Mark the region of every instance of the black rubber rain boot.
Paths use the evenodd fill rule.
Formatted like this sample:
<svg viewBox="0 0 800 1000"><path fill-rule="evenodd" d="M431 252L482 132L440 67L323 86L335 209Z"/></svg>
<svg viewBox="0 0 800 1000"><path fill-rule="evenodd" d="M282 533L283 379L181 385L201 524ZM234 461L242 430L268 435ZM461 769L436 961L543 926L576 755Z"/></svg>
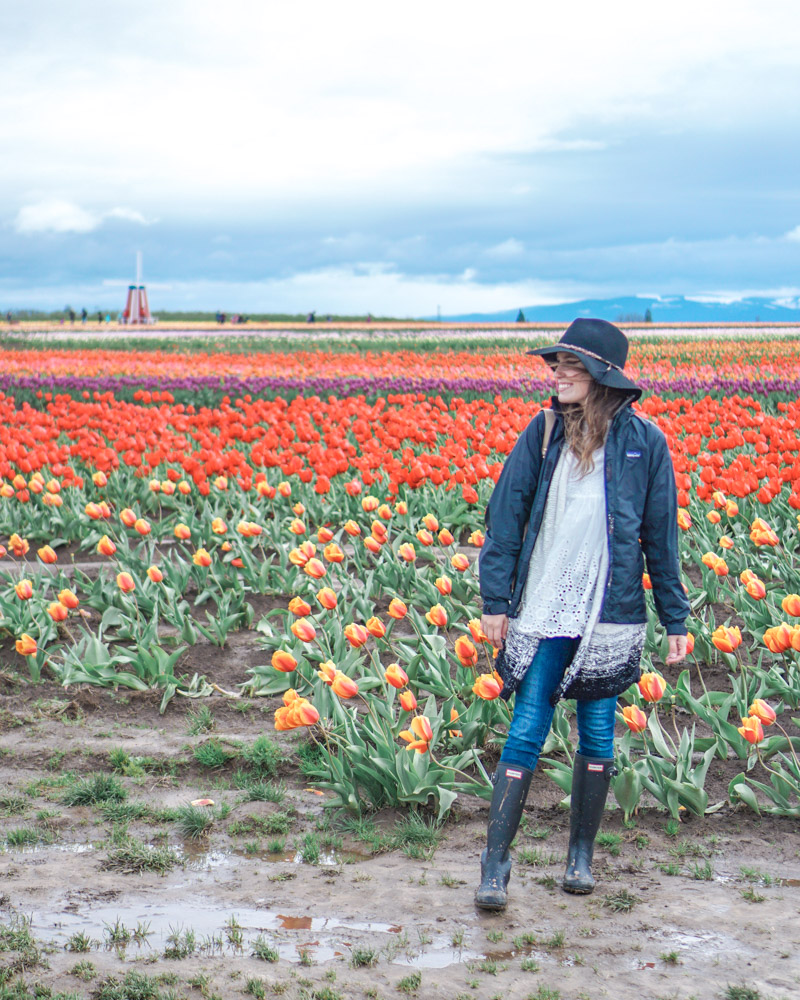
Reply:
<svg viewBox="0 0 800 1000"><path fill-rule="evenodd" d="M591 871L594 843L601 821L612 777L617 773L613 759L584 757L576 752L573 773L571 800L571 830L566 871L562 886L565 891L578 894L590 894L596 885Z"/></svg>
<svg viewBox="0 0 800 1000"><path fill-rule="evenodd" d="M500 762L493 778L494 787L487 833L487 846L481 856L481 882L475 894L475 902L478 907L489 910L503 910L507 902L507 889L511 868L509 848L518 828L533 772L521 766Z"/></svg>

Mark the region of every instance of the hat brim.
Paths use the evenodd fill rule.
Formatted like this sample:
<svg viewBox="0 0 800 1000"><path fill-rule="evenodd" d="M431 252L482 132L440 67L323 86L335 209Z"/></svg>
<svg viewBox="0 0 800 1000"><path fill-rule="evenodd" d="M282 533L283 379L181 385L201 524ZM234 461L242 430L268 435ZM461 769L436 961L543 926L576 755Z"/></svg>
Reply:
<svg viewBox="0 0 800 1000"><path fill-rule="evenodd" d="M562 344L557 343L545 347L527 351L527 355L537 355L545 359L552 357L562 352L572 354L578 357L594 380L601 384L614 388L634 393L639 397L643 390L619 370L598 359L586 354L577 348L565 349Z"/></svg>

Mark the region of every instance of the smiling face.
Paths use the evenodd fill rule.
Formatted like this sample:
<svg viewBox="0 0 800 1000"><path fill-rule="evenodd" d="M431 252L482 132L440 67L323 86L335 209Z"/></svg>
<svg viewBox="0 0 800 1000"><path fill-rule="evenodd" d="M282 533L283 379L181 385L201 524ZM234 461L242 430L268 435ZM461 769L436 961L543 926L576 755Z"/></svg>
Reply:
<svg viewBox="0 0 800 1000"><path fill-rule="evenodd" d="M563 404L582 404L588 396L593 379L576 355L566 352L557 352L555 363L549 363L555 378L556 390L559 402Z"/></svg>

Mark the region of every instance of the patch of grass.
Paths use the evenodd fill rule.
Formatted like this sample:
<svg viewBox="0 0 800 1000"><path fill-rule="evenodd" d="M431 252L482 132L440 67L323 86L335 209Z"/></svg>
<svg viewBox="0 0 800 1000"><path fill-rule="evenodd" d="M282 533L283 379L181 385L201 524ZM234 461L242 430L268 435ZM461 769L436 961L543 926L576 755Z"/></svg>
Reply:
<svg viewBox="0 0 800 1000"><path fill-rule="evenodd" d="M680 830L680 822L675 819L669 819L664 826L664 832L668 837L673 838L679 834Z"/></svg>
<svg viewBox="0 0 800 1000"><path fill-rule="evenodd" d="M209 707L205 704L201 703L197 709L192 709L187 712L187 734L193 736L212 731L216 725L216 721Z"/></svg>
<svg viewBox="0 0 800 1000"><path fill-rule="evenodd" d="M534 867L546 866L555 864L560 860L560 856L552 853L547 853L538 848L533 848L523 847L518 850L516 856L519 863L527 866Z"/></svg>
<svg viewBox="0 0 800 1000"><path fill-rule="evenodd" d="M527 835L534 839L538 839L543 840L548 838L552 832L549 827L539 827L528 830Z"/></svg>
<svg viewBox="0 0 800 1000"><path fill-rule="evenodd" d="M30 920L15 913L8 924L0 924L0 952L13 952L18 953L16 959L5 966L4 972L11 973L35 967L41 963L41 954L38 946L30 931Z"/></svg>
<svg viewBox="0 0 800 1000"><path fill-rule="evenodd" d="M606 831L598 834L596 840L597 844L606 849L611 856L617 857L620 853L620 845L622 841L622 837L620 834Z"/></svg>
<svg viewBox="0 0 800 1000"><path fill-rule="evenodd" d="M524 932L523 934L515 936L513 940L513 945L516 950L519 950L526 946L533 946L537 944L537 936L532 932Z"/></svg>
<svg viewBox="0 0 800 1000"><path fill-rule="evenodd" d="M747 901L753 903L761 903L766 900L766 896L756 892L753 886L750 886L740 891L741 897Z"/></svg>
<svg viewBox="0 0 800 1000"><path fill-rule="evenodd" d="M170 848L164 845L155 847L134 839L129 839L119 847L111 851L101 863L101 869L115 871L125 874L140 874L144 872L154 872L163 875L181 863L177 854Z"/></svg>
<svg viewBox="0 0 800 1000"><path fill-rule="evenodd" d="M106 821L114 823L125 823L136 820L142 819L148 815L149 811L148 806L140 801L113 801L103 803L100 808L100 813Z"/></svg>
<svg viewBox="0 0 800 1000"><path fill-rule="evenodd" d="M454 948L462 948L464 943L465 936L465 932L464 928L459 928L452 932L451 939L451 946Z"/></svg>
<svg viewBox="0 0 800 1000"><path fill-rule="evenodd" d="M526 972L536 973L540 971L540 966L536 960L529 957L521 959L520 967L521 971Z"/></svg>
<svg viewBox="0 0 800 1000"><path fill-rule="evenodd" d="M157 979L135 970L129 970L121 980L115 977L108 977L97 988L93 995L94 1000L163 1000Z"/></svg>
<svg viewBox="0 0 800 1000"><path fill-rule="evenodd" d="M75 783L68 789L63 798L64 804L68 806L92 805L114 801L121 801L127 797L127 792L116 776L100 773L80 780Z"/></svg>
<svg viewBox="0 0 800 1000"><path fill-rule="evenodd" d="M724 1000L765 1000L757 988L744 985L729 985L726 988L723 994Z"/></svg>
<svg viewBox="0 0 800 1000"><path fill-rule="evenodd" d="M391 850L393 846L393 836L380 831L372 819L365 817L345 816L340 823L341 828L348 833L356 840L368 846L371 853L376 854Z"/></svg>
<svg viewBox="0 0 800 1000"><path fill-rule="evenodd" d="M612 910L612 912L630 912L637 903L641 902L640 898L632 894L626 889L622 888L605 896L603 902L603 906Z"/></svg>
<svg viewBox="0 0 800 1000"><path fill-rule="evenodd" d="M241 758L254 774L263 779L274 777L283 758L280 748L270 737L263 734L256 738L252 745L244 747L241 752Z"/></svg>
<svg viewBox="0 0 800 1000"><path fill-rule="evenodd" d="M214 815L208 808L190 805L178 806L176 820L182 836L189 839L198 839L207 833L214 821Z"/></svg>
<svg viewBox="0 0 800 1000"><path fill-rule="evenodd" d="M305 777L313 777L324 765L324 750L317 744L311 741L298 745L295 752L299 762L299 766L301 771Z"/></svg>
<svg viewBox="0 0 800 1000"><path fill-rule="evenodd" d="M356 947L351 950L350 966L354 968L371 967L377 964L378 958L378 952L372 948Z"/></svg>
<svg viewBox="0 0 800 1000"><path fill-rule="evenodd" d="M478 966L479 971L491 975L497 975L499 970L497 962L488 958L481 961Z"/></svg>
<svg viewBox="0 0 800 1000"><path fill-rule="evenodd" d="M36 826L18 827L6 832L6 841L9 848L18 848L42 844L52 844L55 840L55 836L53 832L45 827Z"/></svg>
<svg viewBox="0 0 800 1000"><path fill-rule="evenodd" d="M692 868L692 879L697 880L711 881L714 877L714 870L710 860L706 860L703 866L696 862Z"/></svg>
<svg viewBox="0 0 800 1000"><path fill-rule="evenodd" d="M673 949L672 951L659 954L660 960L666 964L673 965L680 965L679 952Z"/></svg>
<svg viewBox="0 0 800 1000"><path fill-rule="evenodd" d="M559 883L557 878L551 875L545 875L537 878L536 880L537 884L541 885L549 890L555 889Z"/></svg>
<svg viewBox="0 0 800 1000"><path fill-rule="evenodd" d="M756 868L744 866L740 868L740 876L748 882L757 883L764 886L771 886L779 883L780 879L774 877Z"/></svg>
<svg viewBox="0 0 800 1000"><path fill-rule="evenodd" d="M280 956L278 950L270 945L263 935L258 935L252 944L252 949L251 954L255 957L263 961L274 963L278 961Z"/></svg>
<svg viewBox="0 0 800 1000"><path fill-rule="evenodd" d="M486 933L487 940L493 943L496 943L504 939L504 932L497 930L491 930Z"/></svg>
<svg viewBox="0 0 800 1000"><path fill-rule="evenodd" d="M259 835L271 835L288 833L292 825L293 819L287 812L276 812L263 816L249 816L231 823L227 829L228 834L233 837Z"/></svg>
<svg viewBox="0 0 800 1000"><path fill-rule="evenodd" d="M285 799L286 791L285 783L262 780L243 770L237 770L233 776L233 785L244 793L246 801L264 801L279 804Z"/></svg>
<svg viewBox="0 0 800 1000"><path fill-rule="evenodd" d="M94 943L93 939L83 931L79 931L72 934L64 946L66 951L76 953L84 953L90 951Z"/></svg>
<svg viewBox="0 0 800 1000"><path fill-rule="evenodd" d="M105 940L108 946L126 947L133 937L133 933L118 916L113 924L105 923L103 932Z"/></svg>
<svg viewBox="0 0 800 1000"><path fill-rule="evenodd" d="M417 971L397 982L397 989L401 992L412 994L419 990L422 982L421 972Z"/></svg>
<svg viewBox="0 0 800 1000"><path fill-rule="evenodd" d="M226 938L229 945L236 950L241 950L243 942L243 930L235 915L233 914L225 921L224 929Z"/></svg>
<svg viewBox="0 0 800 1000"><path fill-rule="evenodd" d="M431 857L438 846L443 834L441 826L432 820L429 821L413 813L398 822L393 832L393 846L399 848L409 857L420 859L427 859Z"/></svg>
<svg viewBox="0 0 800 1000"><path fill-rule="evenodd" d="M321 844L319 835L314 832L308 832L299 838L295 842L296 849L301 853L303 862L311 864L318 864L321 853Z"/></svg>
<svg viewBox="0 0 800 1000"><path fill-rule="evenodd" d="M166 940L166 946L162 956L166 959L183 960L194 954L196 950L196 935L194 930L190 928L185 929L170 927Z"/></svg>
<svg viewBox="0 0 800 1000"><path fill-rule="evenodd" d="M235 753L228 749L216 738L212 738L195 747L193 751L193 755L196 761L202 766L211 769L216 769L222 767L235 756Z"/></svg>
<svg viewBox="0 0 800 1000"><path fill-rule="evenodd" d="M553 933L550 939L542 942L546 948L560 949L565 946L565 933L562 929Z"/></svg>
<svg viewBox="0 0 800 1000"><path fill-rule="evenodd" d="M456 887L460 885L466 884L464 880L458 879L448 873L443 873L440 879L440 884L447 887Z"/></svg>
<svg viewBox="0 0 800 1000"><path fill-rule="evenodd" d="M666 875L671 876L677 876L681 874L681 866L675 862L668 862L670 863L656 865L659 870Z"/></svg>
<svg viewBox="0 0 800 1000"><path fill-rule="evenodd" d="M86 982L91 982L97 975L97 971L92 961L84 960L77 963L69 970L69 974Z"/></svg>
<svg viewBox="0 0 800 1000"><path fill-rule="evenodd" d="M561 994L559 990L541 984L535 993L528 994L527 1000L561 1000Z"/></svg>
<svg viewBox="0 0 800 1000"><path fill-rule="evenodd" d="M258 1000L266 1000L267 995L265 983L260 979L256 978L251 978L247 980L243 993L252 996Z"/></svg>
<svg viewBox="0 0 800 1000"><path fill-rule="evenodd" d="M5 816L19 815L25 812L29 807L29 803L25 796L10 794L5 794L0 797L0 815Z"/></svg>
<svg viewBox="0 0 800 1000"><path fill-rule="evenodd" d="M691 841L683 840L669 849L670 855L679 859L683 859L687 857L693 857L697 858L706 857L709 852L705 845L689 842Z"/></svg>

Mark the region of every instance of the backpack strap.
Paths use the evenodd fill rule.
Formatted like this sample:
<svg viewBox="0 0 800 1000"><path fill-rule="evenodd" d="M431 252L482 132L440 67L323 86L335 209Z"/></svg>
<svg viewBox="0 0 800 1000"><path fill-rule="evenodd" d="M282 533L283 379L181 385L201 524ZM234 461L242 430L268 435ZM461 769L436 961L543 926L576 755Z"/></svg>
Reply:
<svg viewBox="0 0 800 1000"><path fill-rule="evenodd" d="M544 409L545 426L541 454L544 460L549 444L555 422L556 413L551 409Z"/></svg>

